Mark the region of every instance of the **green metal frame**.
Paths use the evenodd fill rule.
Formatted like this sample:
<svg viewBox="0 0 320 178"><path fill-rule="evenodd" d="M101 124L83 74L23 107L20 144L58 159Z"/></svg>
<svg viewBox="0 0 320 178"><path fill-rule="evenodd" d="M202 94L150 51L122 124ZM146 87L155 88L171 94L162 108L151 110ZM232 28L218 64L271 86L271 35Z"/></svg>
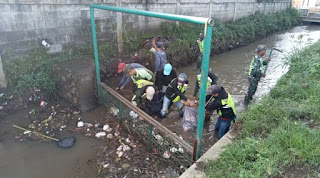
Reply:
<svg viewBox="0 0 320 178"><path fill-rule="evenodd" d="M99 98L101 98L101 86L99 85L101 81L100 76L99 62L97 42L95 23L94 11L95 7L97 9L106 10L125 13L146 16L165 19L184 22L200 24L205 25L204 34L205 34L204 45L203 57L202 62L201 79L200 92L200 97L198 117L198 124L196 136L197 141L198 145L196 145L197 150L196 151L196 158L198 159L201 154L202 138L203 132L204 116L205 112L204 109L205 103L206 89L208 73L211 43L213 20L210 18L187 16L162 13L146 11L131 9L116 7L101 5L93 4L89 4L90 9L91 23L92 29L93 41L95 61L97 79L98 91Z"/></svg>

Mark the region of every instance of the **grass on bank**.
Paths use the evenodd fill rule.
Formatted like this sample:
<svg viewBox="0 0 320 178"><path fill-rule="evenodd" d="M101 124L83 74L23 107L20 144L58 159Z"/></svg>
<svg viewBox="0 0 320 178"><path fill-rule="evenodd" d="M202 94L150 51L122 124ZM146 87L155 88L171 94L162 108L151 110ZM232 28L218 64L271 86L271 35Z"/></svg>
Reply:
<svg viewBox="0 0 320 178"><path fill-rule="evenodd" d="M276 176L291 177L320 177L320 80L320 41L301 52L297 52L291 56L290 69L279 81L275 88L271 90L270 94L244 112L238 121L242 129L238 134L234 143L228 146L225 151L218 160L207 163L206 172L208 177L272 177Z"/></svg>

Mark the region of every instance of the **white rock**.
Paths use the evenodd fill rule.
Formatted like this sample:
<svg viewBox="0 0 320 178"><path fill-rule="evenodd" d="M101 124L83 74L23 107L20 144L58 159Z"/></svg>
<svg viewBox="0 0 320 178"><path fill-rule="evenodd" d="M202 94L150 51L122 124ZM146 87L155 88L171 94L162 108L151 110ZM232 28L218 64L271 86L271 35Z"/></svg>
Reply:
<svg viewBox="0 0 320 178"><path fill-rule="evenodd" d="M170 147L170 152L174 153L178 151L178 149L174 147L172 147L171 149Z"/></svg>
<svg viewBox="0 0 320 178"><path fill-rule="evenodd" d="M184 153L184 149L181 147L179 147L178 150L180 153Z"/></svg>
<svg viewBox="0 0 320 178"><path fill-rule="evenodd" d="M32 132L30 131L24 131L23 135L24 134L28 134Z"/></svg>
<svg viewBox="0 0 320 178"><path fill-rule="evenodd" d="M96 139L97 138L100 138L106 136L106 133L104 132L99 132L95 134Z"/></svg>
<svg viewBox="0 0 320 178"><path fill-rule="evenodd" d="M108 134L107 137L108 139L112 139L113 137L113 135L112 134Z"/></svg>
<svg viewBox="0 0 320 178"><path fill-rule="evenodd" d="M59 128L63 129L66 128L66 125L63 125Z"/></svg>
<svg viewBox="0 0 320 178"><path fill-rule="evenodd" d="M86 131L88 131L89 133L90 129L88 127Z"/></svg>
<svg viewBox="0 0 320 178"><path fill-rule="evenodd" d="M111 106L110 111L114 116L117 116L119 112L119 109L115 108L116 107L112 107Z"/></svg>
<svg viewBox="0 0 320 178"><path fill-rule="evenodd" d="M163 139L160 135L156 135L155 137L158 141L162 141Z"/></svg>
<svg viewBox="0 0 320 178"><path fill-rule="evenodd" d="M120 132L116 131L114 134L116 137L120 135Z"/></svg>
<svg viewBox="0 0 320 178"><path fill-rule="evenodd" d="M90 127L92 127L94 125L90 123L85 123L85 126Z"/></svg>
<svg viewBox="0 0 320 178"><path fill-rule="evenodd" d="M80 121L77 123L77 127L79 127L79 128L84 126L84 122Z"/></svg>
<svg viewBox="0 0 320 178"><path fill-rule="evenodd" d="M130 143L131 142L128 137L126 140L126 143Z"/></svg>
<svg viewBox="0 0 320 178"><path fill-rule="evenodd" d="M123 149L123 145L120 145L117 149L117 151L121 151Z"/></svg>
<svg viewBox="0 0 320 178"><path fill-rule="evenodd" d="M97 128L101 125L98 123L94 125L96 128Z"/></svg>
<svg viewBox="0 0 320 178"><path fill-rule="evenodd" d="M110 128L109 128L105 131L110 132L114 129Z"/></svg>
<svg viewBox="0 0 320 178"><path fill-rule="evenodd" d="M170 158L171 154L169 153L171 152L165 151L163 155L164 158Z"/></svg>
<svg viewBox="0 0 320 178"><path fill-rule="evenodd" d="M128 145L124 145L123 147L123 151L128 151L132 149L128 146Z"/></svg>
<svg viewBox="0 0 320 178"><path fill-rule="evenodd" d="M103 126L103 130L106 131L108 128L109 130L109 124L108 126L107 124Z"/></svg>
<svg viewBox="0 0 320 178"><path fill-rule="evenodd" d="M103 164L103 168L107 168L109 165L110 164Z"/></svg>
<svg viewBox="0 0 320 178"><path fill-rule="evenodd" d="M118 157L122 157L124 154L125 153L121 151L118 153Z"/></svg>
<svg viewBox="0 0 320 178"><path fill-rule="evenodd" d="M135 119L139 117L139 115L133 111L130 111L129 114L131 118Z"/></svg>

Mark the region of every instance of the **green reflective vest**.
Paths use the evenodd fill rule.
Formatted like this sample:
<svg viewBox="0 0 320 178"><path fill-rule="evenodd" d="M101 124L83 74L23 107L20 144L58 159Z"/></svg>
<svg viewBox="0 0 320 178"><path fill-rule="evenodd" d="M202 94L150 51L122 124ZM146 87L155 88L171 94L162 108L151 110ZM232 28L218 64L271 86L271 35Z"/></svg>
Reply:
<svg viewBox="0 0 320 178"><path fill-rule="evenodd" d="M207 77L207 84L206 89L211 85L212 81L213 80L209 77ZM200 87L201 81L201 76L199 73L197 76L197 81Z"/></svg>
<svg viewBox="0 0 320 178"><path fill-rule="evenodd" d="M221 99L222 107L217 109L219 117L220 116L224 115L223 114L223 112L226 112L226 110L232 109L232 110L234 114L235 115L236 115L236 111L234 102L230 94L228 92L228 98L226 99ZM216 100L213 97L212 101Z"/></svg>

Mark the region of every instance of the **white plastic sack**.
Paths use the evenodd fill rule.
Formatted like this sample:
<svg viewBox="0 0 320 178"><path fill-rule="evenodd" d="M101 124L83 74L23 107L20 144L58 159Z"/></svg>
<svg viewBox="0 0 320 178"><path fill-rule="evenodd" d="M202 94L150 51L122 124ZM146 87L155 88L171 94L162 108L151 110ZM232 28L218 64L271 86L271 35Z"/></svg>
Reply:
<svg viewBox="0 0 320 178"><path fill-rule="evenodd" d="M185 106L184 108L184 112L182 121L181 122L181 126L183 127L184 131L189 131L187 130L194 131L195 131L197 127L197 123L198 109L197 107L193 107Z"/></svg>

